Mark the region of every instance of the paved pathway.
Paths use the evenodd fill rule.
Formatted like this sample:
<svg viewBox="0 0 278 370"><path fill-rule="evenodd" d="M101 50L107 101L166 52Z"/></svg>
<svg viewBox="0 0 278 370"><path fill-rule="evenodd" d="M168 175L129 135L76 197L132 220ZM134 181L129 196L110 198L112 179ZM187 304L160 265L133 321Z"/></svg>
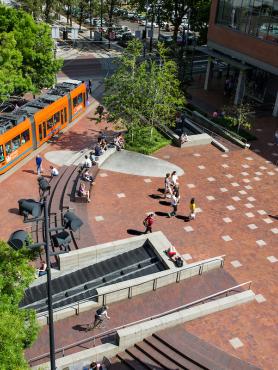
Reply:
<svg viewBox="0 0 278 370"><path fill-rule="evenodd" d="M189 262L222 254L227 256L225 268L239 282L252 280L257 302L207 317L185 325L187 329L225 350L245 360L269 370L275 369L278 362L277 353L277 309L278 305L277 288L277 247L278 235L277 212L277 168L273 164L277 161L278 150L274 143L274 129L277 121L271 118L261 118L256 121L254 131L259 139L252 144L251 150L240 150L225 154L210 146L182 149L169 146L154 153L155 157L172 163L186 171L185 175L180 177L181 191L182 198L178 213L179 217L189 213L188 204L191 197L195 195L199 214L194 222L185 223L182 217L169 219L164 216L170 207L153 195L161 196L159 190L163 185L163 181L160 177L147 176L139 177L134 175L101 170L97 179L91 204L84 205L88 218L88 224L94 236L93 244L124 238L138 230L142 230L142 220L148 211L157 211L155 230L162 230ZM37 177L34 173L35 164L33 159L0 183L1 191L0 206L2 211L1 216L0 237L6 240L13 230L26 227L17 213L17 199L24 198L37 197ZM60 150L79 150L90 146L93 136L98 134L105 124L95 125L90 113L70 130L55 144L50 145L43 151L43 155L49 151ZM236 348L230 343L240 343L236 341L229 341L237 337L242 344ZM44 169L48 168L49 162L44 158Z"/></svg>

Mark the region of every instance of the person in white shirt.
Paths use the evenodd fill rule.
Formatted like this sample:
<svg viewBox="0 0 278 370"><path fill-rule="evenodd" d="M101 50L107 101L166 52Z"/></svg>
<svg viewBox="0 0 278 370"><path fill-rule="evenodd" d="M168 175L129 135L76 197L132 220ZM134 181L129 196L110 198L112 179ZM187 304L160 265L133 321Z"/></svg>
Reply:
<svg viewBox="0 0 278 370"><path fill-rule="evenodd" d="M169 218L175 216L176 216L176 211L177 213L178 206L180 199L179 189L176 187L175 186L173 193L171 197L171 206L173 207L173 211L168 214L168 216Z"/></svg>
<svg viewBox="0 0 278 370"><path fill-rule="evenodd" d="M58 176L59 174L59 172L55 167L51 166L50 167L51 173L51 177Z"/></svg>
<svg viewBox="0 0 278 370"><path fill-rule="evenodd" d="M92 163L90 159L86 154L85 156L85 160L83 166L83 168L90 168L92 167Z"/></svg>
<svg viewBox="0 0 278 370"><path fill-rule="evenodd" d="M177 186L179 185L178 182L178 177L176 171L173 171L171 175L171 181L173 186Z"/></svg>

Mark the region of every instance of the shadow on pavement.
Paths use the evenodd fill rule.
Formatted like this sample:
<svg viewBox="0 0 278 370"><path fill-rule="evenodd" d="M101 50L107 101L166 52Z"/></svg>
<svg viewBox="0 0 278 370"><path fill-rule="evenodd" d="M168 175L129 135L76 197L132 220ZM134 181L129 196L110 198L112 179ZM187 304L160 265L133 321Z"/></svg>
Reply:
<svg viewBox="0 0 278 370"><path fill-rule="evenodd" d="M158 211L154 213L158 216L164 217L168 217L168 213L166 212L164 212Z"/></svg>
<svg viewBox="0 0 278 370"><path fill-rule="evenodd" d="M7 211L10 211L8 212L14 214L19 215L19 209L15 208L11 208Z"/></svg>
<svg viewBox="0 0 278 370"><path fill-rule="evenodd" d="M132 229L127 229L127 233L131 235L140 235L144 234L144 232Z"/></svg>
<svg viewBox="0 0 278 370"><path fill-rule="evenodd" d="M171 202L167 201L159 201L159 204L166 206L170 206L171 204Z"/></svg>

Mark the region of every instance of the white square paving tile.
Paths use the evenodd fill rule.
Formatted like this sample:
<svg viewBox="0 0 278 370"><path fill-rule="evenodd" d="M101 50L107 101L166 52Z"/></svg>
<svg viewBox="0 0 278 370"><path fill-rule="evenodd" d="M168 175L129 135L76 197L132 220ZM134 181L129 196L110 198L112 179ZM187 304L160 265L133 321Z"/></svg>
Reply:
<svg viewBox="0 0 278 370"><path fill-rule="evenodd" d="M225 235L221 237L223 238L222 239L227 242L232 240L232 239L229 235Z"/></svg>
<svg viewBox="0 0 278 370"><path fill-rule="evenodd" d="M277 234L278 234L278 228L275 228L271 229L272 233Z"/></svg>
<svg viewBox="0 0 278 370"><path fill-rule="evenodd" d="M98 176L103 177L107 177L108 176L107 173L100 173L100 175Z"/></svg>
<svg viewBox="0 0 278 370"><path fill-rule="evenodd" d="M263 175L262 172L257 171L257 172L254 173L258 176L262 176Z"/></svg>
<svg viewBox="0 0 278 370"><path fill-rule="evenodd" d="M246 191L242 190L241 190L238 192L242 195L246 195L248 193Z"/></svg>
<svg viewBox="0 0 278 370"><path fill-rule="evenodd" d="M250 180L248 179L243 179L242 181L246 183L250 183Z"/></svg>
<svg viewBox="0 0 278 370"><path fill-rule="evenodd" d="M266 165L267 164L271 164L271 161L267 160L265 160Z"/></svg>
<svg viewBox="0 0 278 370"><path fill-rule="evenodd" d="M258 303L262 303L266 301L265 297L261 294L257 294L256 296L255 294L255 299Z"/></svg>
<svg viewBox="0 0 278 370"><path fill-rule="evenodd" d="M231 174L226 174L225 176L230 179L231 178L235 177Z"/></svg>
<svg viewBox="0 0 278 370"><path fill-rule="evenodd" d="M238 183L234 182L230 184L234 187L236 187L240 186Z"/></svg>
<svg viewBox="0 0 278 370"><path fill-rule="evenodd" d="M222 164L221 166L224 168L229 168L229 165L227 164Z"/></svg>
<svg viewBox="0 0 278 370"><path fill-rule="evenodd" d="M147 183L151 183L153 181L151 179L147 178L143 180L145 181L143 182Z"/></svg>
<svg viewBox="0 0 278 370"><path fill-rule="evenodd" d="M267 243L263 240L257 240L256 243L258 246L262 247L266 245Z"/></svg>
<svg viewBox="0 0 278 370"><path fill-rule="evenodd" d="M187 227L184 227L184 229L186 232L190 232L194 231L193 227L189 226L185 226Z"/></svg>
<svg viewBox="0 0 278 370"><path fill-rule="evenodd" d="M118 193L117 196L119 198L124 198L127 196L123 193Z"/></svg>
<svg viewBox="0 0 278 370"><path fill-rule="evenodd" d="M255 201L257 200L253 197L248 197L247 199L251 202Z"/></svg>
<svg viewBox="0 0 278 370"><path fill-rule="evenodd" d="M261 151L261 150L257 148L253 150L255 153L260 153Z"/></svg>
<svg viewBox="0 0 278 370"><path fill-rule="evenodd" d="M244 214L246 215L246 216L250 218L255 217L253 213L252 212L248 212Z"/></svg>
<svg viewBox="0 0 278 370"><path fill-rule="evenodd" d="M204 165L199 165L198 168L202 170L206 168L205 167Z"/></svg>
<svg viewBox="0 0 278 370"><path fill-rule="evenodd" d="M215 197L213 196L206 196L206 198L210 201L215 200Z"/></svg>
<svg viewBox="0 0 278 370"><path fill-rule="evenodd" d="M266 211L262 210L257 210L257 212L261 215L265 215L268 213Z"/></svg>
<svg viewBox="0 0 278 370"><path fill-rule="evenodd" d="M254 188L250 185L246 185L245 187L244 185L245 189L250 190Z"/></svg>
<svg viewBox="0 0 278 370"><path fill-rule="evenodd" d="M187 184L187 187L190 188L194 188L197 187L193 184Z"/></svg>
<svg viewBox="0 0 278 370"><path fill-rule="evenodd" d="M251 167L247 164L242 164L241 166L244 168L248 168Z"/></svg>
<svg viewBox="0 0 278 370"><path fill-rule="evenodd" d="M247 157L244 159L251 161L254 159L251 157Z"/></svg>
<svg viewBox="0 0 278 370"><path fill-rule="evenodd" d="M223 217L223 221L226 223L231 223L232 221L229 217L225 217L224 219Z"/></svg>
<svg viewBox="0 0 278 370"><path fill-rule="evenodd" d="M271 176L275 175L276 174L272 171L270 171L266 173Z"/></svg>
<svg viewBox="0 0 278 370"><path fill-rule="evenodd" d="M217 180L213 177L209 177L206 179L210 182L216 181Z"/></svg>
<svg viewBox="0 0 278 370"><path fill-rule="evenodd" d="M254 180L257 181L261 181L261 178L259 177L254 177Z"/></svg>
<svg viewBox="0 0 278 370"><path fill-rule="evenodd" d="M229 205L225 207L229 210L235 210L236 209L233 205Z"/></svg>
<svg viewBox="0 0 278 370"><path fill-rule="evenodd" d="M187 254L183 254L182 257L185 261L191 260L192 258L192 257L188 252Z"/></svg>
<svg viewBox="0 0 278 370"><path fill-rule="evenodd" d="M278 155L278 153L276 152L272 152L274 153L270 153L274 156L277 157Z"/></svg>
<svg viewBox="0 0 278 370"><path fill-rule="evenodd" d="M263 221L268 224L273 223L273 220L269 218L264 218Z"/></svg>
<svg viewBox="0 0 278 370"><path fill-rule="evenodd" d="M254 208L254 205L250 203L246 203L245 206L248 208Z"/></svg>
<svg viewBox="0 0 278 370"><path fill-rule="evenodd" d="M267 259L272 263L276 263L278 260L275 256L268 256Z"/></svg>
<svg viewBox="0 0 278 370"><path fill-rule="evenodd" d="M274 143L272 142L268 142L267 145L270 146L274 146Z"/></svg>
<svg viewBox="0 0 278 370"><path fill-rule="evenodd" d="M95 216L95 219L97 222L104 221L104 217L102 216Z"/></svg>
<svg viewBox="0 0 278 370"><path fill-rule="evenodd" d="M196 207L195 211L196 213L200 213L204 211L199 207Z"/></svg>
<svg viewBox="0 0 278 370"><path fill-rule="evenodd" d="M229 340L229 341L233 348L236 349L237 349L244 346L244 345L238 337L236 337Z"/></svg>
<svg viewBox="0 0 278 370"><path fill-rule="evenodd" d="M255 224L251 224L247 225L248 227L249 228L252 230L254 230L258 228Z"/></svg>
<svg viewBox="0 0 278 370"><path fill-rule="evenodd" d="M248 172L241 172L241 175L246 176L250 175L249 174Z"/></svg>
<svg viewBox="0 0 278 370"><path fill-rule="evenodd" d="M243 265L237 260L233 260L235 261L231 261L232 266L235 268L241 267Z"/></svg>
<svg viewBox="0 0 278 370"><path fill-rule="evenodd" d="M262 170L266 170L268 168L264 166L263 166L258 167Z"/></svg>
<svg viewBox="0 0 278 370"><path fill-rule="evenodd" d="M202 155L198 153L193 153L193 156L198 157L200 157Z"/></svg>
<svg viewBox="0 0 278 370"><path fill-rule="evenodd" d="M235 201L239 201L242 199L240 197L236 196L235 196L231 198Z"/></svg>
<svg viewBox="0 0 278 370"><path fill-rule="evenodd" d="M220 191L223 192L227 192L229 190L225 188L220 188Z"/></svg>
<svg viewBox="0 0 278 370"><path fill-rule="evenodd" d="M222 154L221 156L225 158L230 157L226 154Z"/></svg>

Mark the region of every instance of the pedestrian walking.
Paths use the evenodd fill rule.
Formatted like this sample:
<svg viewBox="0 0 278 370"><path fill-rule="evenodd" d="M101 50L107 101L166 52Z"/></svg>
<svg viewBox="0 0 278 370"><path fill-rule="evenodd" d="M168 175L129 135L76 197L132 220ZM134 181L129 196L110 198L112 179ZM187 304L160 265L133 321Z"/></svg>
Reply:
<svg viewBox="0 0 278 370"><path fill-rule="evenodd" d="M36 158L36 163L38 177L39 175L40 177L42 170L43 172L42 167L42 157L39 156L41 155L37 155Z"/></svg>
<svg viewBox="0 0 278 370"><path fill-rule="evenodd" d="M171 182L173 187L177 186L179 185L178 181L178 177L176 171L173 171L171 175Z"/></svg>
<svg viewBox="0 0 278 370"><path fill-rule="evenodd" d="M164 180L164 198L167 198L167 195L172 195L172 188L171 183L172 185L170 173L167 173Z"/></svg>
<svg viewBox="0 0 278 370"><path fill-rule="evenodd" d="M109 321L110 317L109 317L107 312L108 310L108 306L104 305L103 306L96 310L94 321L95 322L93 322L87 326L86 331L86 332L94 329L100 326L102 326L101 325L105 319L108 319Z"/></svg>
<svg viewBox="0 0 278 370"><path fill-rule="evenodd" d="M196 207L195 200L193 197L190 202L190 206L189 204L190 209L190 213L188 217L189 220L195 220L196 216L195 209L196 211Z"/></svg>
<svg viewBox="0 0 278 370"><path fill-rule="evenodd" d="M90 79L89 78L88 83L89 93L92 94L92 83Z"/></svg>
<svg viewBox="0 0 278 370"><path fill-rule="evenodd" d="M148 232L152 233L152 226L154 222L154 213L151 213L144 219L143 224L146 228L145 232L143 233L147 234Z"/></svg>
<svg viewBox="0 0 278 370"><path fill-rule="evenodd" d="M96 109L96 112L99 116L99 120L101 120L104 112L104 107L102 105L98 105Z"/></svg>
<svg viewBox="0 0 278 370"><path fill-rule="evenodd" d="M171 197L171 205L173 208L172 213L171 211L168 215L169 218L175 216L177 212L178 206L180 199L179 189L176 187L175 186L173 193Z"/></svg>

